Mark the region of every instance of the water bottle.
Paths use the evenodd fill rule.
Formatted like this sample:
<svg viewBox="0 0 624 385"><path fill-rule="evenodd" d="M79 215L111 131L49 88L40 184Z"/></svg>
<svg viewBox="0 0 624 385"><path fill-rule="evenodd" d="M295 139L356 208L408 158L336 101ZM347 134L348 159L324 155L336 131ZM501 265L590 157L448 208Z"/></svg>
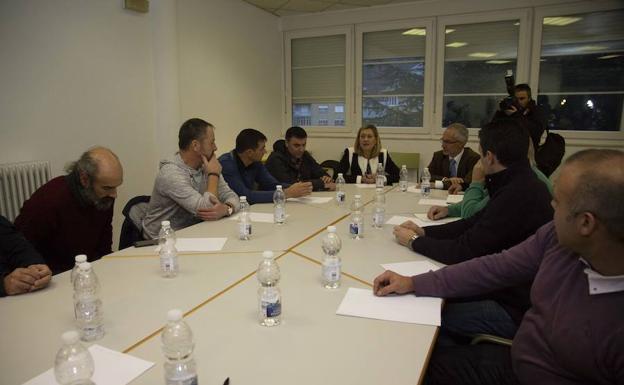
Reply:
<svg viewBox="0 0 624 385"><path fill-rule="evenodd" d="M385 221L385 196L384 192L382 188L376 188L376 193L375 198L373 218L373 226L376 228L383 228Z"/></svg>
<svg viewBox="0 0 624 385"><path fill-rule="evenodd" d="M159 250L161 275L166 278L171 278L177 276L179 270L177 250L175 246L176 240L175 232L170 225L170 221L161 221L161 229L159 233Z"/></svg>
<svg viewBox="0 0 624 385"><path fill-rule="evenodd" d="M104 335L102 303L99 297L99 282L90 262L84 262L79 265L79 271L74 282L74 308L76 324L83 341L92 341L100 338Z"/></svg>
<svg viewBox="0 0 624 385"><path fill-rule="evenodd" d="M402 167L400 171L400 179L399 183L400 189L402 192L406 192L408 188L408 171L406 165L402 165Z"/></svg>
<svg viewBox="0 0 624 385"><path fill-rule="evenodd" d="M161 335L162 349L165 359L164 365L165 381L166 385L198 385L197 366L192 354L194 349L193 334L189 326L183 319L181 310L177 309L172 309L167 314L167 324L164 328Z"/></svg>
<svg viewBox="0 0 624 385"><path fill-rule="evenodd" d="M428 168L426 167L425 166L421 179L421 193L423 197L427 197L430 195L431 187L430 181L431 177L431 175Z"/></svg>
<svg viewBox="0 0 624 385"><path fill-rule="evenodd" d="M277 185L275 191L273 195L274 209L274 222L279 225L284 224L286 215L285 209L285 205L286 197L281 185Z"/></svg>
<svg viewBox="0 0 624 385"><path fill-rule="evenodd" d="M247 201L246 196L240 196L240 207L238 220L239 240L248 240L251 238L252 228L250 214L250 207Z"/></svg>
<svg viewBox="0 0 624 385"><path fill-rule="evenodd" d="M83 254L80 254L75 256L75 264L70 274L70 282L72 285L75 279L75 278L78 273L78 268L80 264L87 261L87 256Z"/></svg>
<svg viewBox="0 0 624 385"><path fill-rule="evenodd" d="M345 201L346 195L344 191L345 181L343 174L344 173L338 173L338 177L337 177L335 182L336 186L336 199L338 206L342 206L343 205Z"/></svg>
<svg viewBox="0 0 624 385"><path fill-rule="evenodd" d="M376 180L376 188L383 188L385 185L386 180L384 168L383 163L379 162L377 167Z"/></svg>
<svg viewBox="0 0 624 385"><path fill-rule="evenodd" d="M349 232L352 239L359 239L363 238L363 233L364 229L363 222L363 206L361 202L361 195L355 195L351 207L351 219L349 225Z"/></svg>
<svg viewBox="0 0 624 385"><path fill-rule="evenodd" d="M281 318L281 293L278 284L280 277L280 271L277 264L273 258L274 255L272 251L263 251L263 261L260 262L257 272L257 278L261 286L258 291L258 297L259 321L262 326L275 326L280 324Z"/></svg>
<svg viewBox="0 0 624 385"><path fill-rule="evenodd" d="M83 385L92 384L94 383L90 380L94 372L94 362L90 352L79 342L79 332L71 330L62 334L62 339L63 345L56 354L54 369L54 374L57 382L62 385Z"/></svg>
<svg viewBox="0 0 624 385"><path fill-rule="evenodd" d="M322 248L324 255L322 263L322 278L323 286L328 289L334 289L340 287L341 273L341 260L338 255L341 249L341 240L336 231L336 226L328 226L326 235L322 241Z"/></svg>

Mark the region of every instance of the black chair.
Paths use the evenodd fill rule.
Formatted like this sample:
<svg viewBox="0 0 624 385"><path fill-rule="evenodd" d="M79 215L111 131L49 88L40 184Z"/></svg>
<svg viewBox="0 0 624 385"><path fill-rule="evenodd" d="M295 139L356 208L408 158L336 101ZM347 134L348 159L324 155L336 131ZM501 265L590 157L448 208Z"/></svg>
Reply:
<svg viewBox="0 0 624 385"><path fill-rule="evenodd" d="M331 170L332 172L332 177L334 180L337 176L339 171L340 166L340 162L339 162L335 160L325 160L319 165L322 167L327 171Z"/></svg>
<svg viewBox="0 0 624 385"><path fill-rule="evenodd" d="M136 225L130 217L130 210L136 205L142 203L148 203L150 200L150 196L140 195L129 200L122 211L124 218L120 235L119 250L132 246L136 241L143 240L142 229Z"/></svg>

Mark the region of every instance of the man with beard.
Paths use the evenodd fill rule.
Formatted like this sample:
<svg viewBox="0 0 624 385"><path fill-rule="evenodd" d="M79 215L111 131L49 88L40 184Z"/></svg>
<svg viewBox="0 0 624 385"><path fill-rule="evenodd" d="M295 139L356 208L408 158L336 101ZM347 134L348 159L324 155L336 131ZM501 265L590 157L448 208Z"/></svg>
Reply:
<svg viewBox="0 0 624 385"><path fill-rule="evenodd" d="M179 131L179 152L172 158L161 161L146 215L143 219L142 225L144 237L148 239L157 238L161 225L161 221L169 220L173 229L177 230L204 221L216 220L231 215L238 210L239 204L238 196L230 188L221 174L221 166L216 156L215 130L213 125L199 118L192 118L183 123Z"/></svg>
<svg viewBox="0 0 624 385"><path fill-rule="evenodd" d="M46 263L55 274L71 269L74 264L74 257L79 254L86 254L89 261L94 261L111 252L113 204L117 194L117 188L123 183L123 170L119 159L111 150L101 147L94 147L86 152L77 160L66 167L67 175L54 178L37 190L24 204L14 224L17 228L43 257Z"/></svg>

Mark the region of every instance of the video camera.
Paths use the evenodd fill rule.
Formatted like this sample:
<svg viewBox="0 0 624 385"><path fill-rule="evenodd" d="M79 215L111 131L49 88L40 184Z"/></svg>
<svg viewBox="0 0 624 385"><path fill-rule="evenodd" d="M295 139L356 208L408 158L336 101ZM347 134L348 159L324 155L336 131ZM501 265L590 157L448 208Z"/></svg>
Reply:
<svg viewBox="0 0 624 385"><path fill-rule="evenodd" d="M512 70L507 70L507 73L504 78L506 86L507 91L509 96L505 97L499 104L500 110L503 111L508 110L514 107L521 112L524 108L520 105L515 97L515 81Z"/></svg>

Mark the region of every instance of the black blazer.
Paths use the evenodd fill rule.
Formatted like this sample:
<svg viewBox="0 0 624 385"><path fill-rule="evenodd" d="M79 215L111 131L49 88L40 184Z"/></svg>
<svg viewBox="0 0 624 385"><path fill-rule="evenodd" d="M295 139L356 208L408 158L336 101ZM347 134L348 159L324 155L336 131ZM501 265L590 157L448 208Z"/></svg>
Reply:
<svg viewBox="0 0 624 385"><path fill-rule="evenodd" d="M339 172L342 173L347 183L355 183L358 175L363 175L363 172L360 167L358 161L358 155L354 152L350 161L349 156L349 148L345 149L342 157L340 161ZM380 152L378 156L378 161L385 164L384 165L388 186L399 181L399 177L400 171L396 164L392 160L388 151L385 161L384 158L384 153ZM377 170L373 170L374 173Z"/></svg>
<svg viewBox="0 0 624 385"><path fill-rule="evenodd" d="M457 167L457 177L463 178L465 182L461 185L465 191L470 184L472 176L472 170L477 161L480 159L480 155L472 150L468 147L464 147L464 152ZM450 163L449 156L443 154L441 150L434 153L433 157L428 167L432 177L432 181L441 180L446 177L446 178L450 177ZM446 182L444 185L444 189L448 189L450 186L450 182Z"/></svg>

